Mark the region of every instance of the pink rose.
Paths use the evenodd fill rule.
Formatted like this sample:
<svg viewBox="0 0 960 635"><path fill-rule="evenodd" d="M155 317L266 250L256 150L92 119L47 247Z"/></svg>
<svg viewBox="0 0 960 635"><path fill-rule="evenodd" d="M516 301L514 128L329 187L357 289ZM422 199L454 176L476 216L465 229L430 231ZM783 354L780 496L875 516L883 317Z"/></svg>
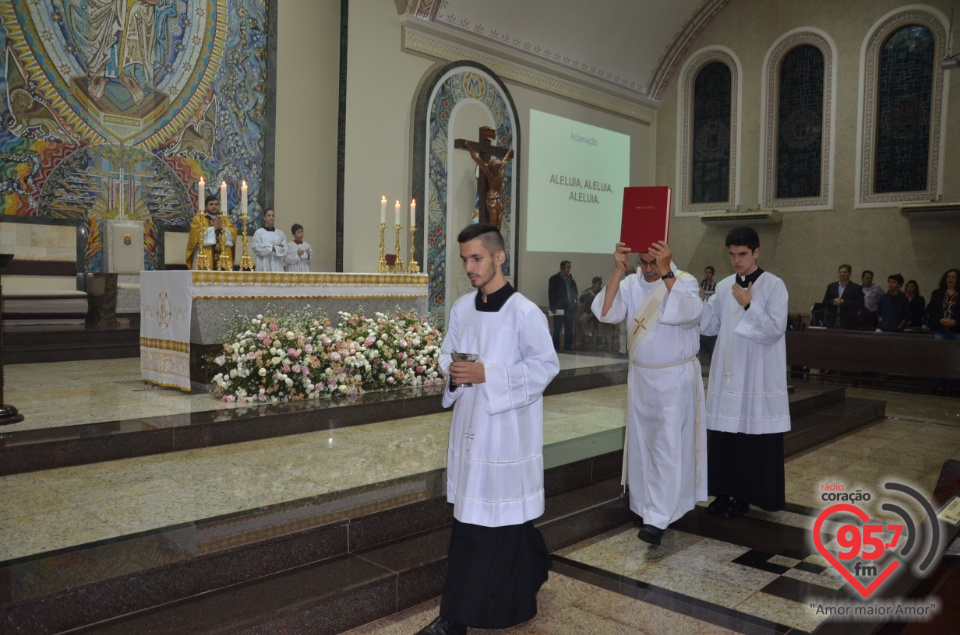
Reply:
<svg viewBox="0 0 960 635"><path fill-rule="evenodd" d="M270 330L272 331L276 331L277 329L278 328L276 323L271 323L269 326Z"/></svg>
<svg viewBox="0 0 960 635"><path fill-rule="evenodd" d="M305 347L305 352L309 354L313 352L313 348L311 344L307 344Z"/></svg>
<svg viewBox="0 0 960 635"><path fill-rule="evenodd" d="M248 360L254 360L256 357L256 353L252 351L250 352L248 352L246 357L247 357Z"/></svg>
<svg viewBox="0 0 960 635"><path fill-rule="evenodd" d="M272 339L268 337L267 338L263 340L264 345L269 346L271 345L272 341Z"/></svg>
<svg viewBox="0 0 960 635"><path fill-rule="evenodd" d="M257 339L262 341L263 340L265 339L266 335L267 334L263 331L260 331L257 335Z"/></svg>

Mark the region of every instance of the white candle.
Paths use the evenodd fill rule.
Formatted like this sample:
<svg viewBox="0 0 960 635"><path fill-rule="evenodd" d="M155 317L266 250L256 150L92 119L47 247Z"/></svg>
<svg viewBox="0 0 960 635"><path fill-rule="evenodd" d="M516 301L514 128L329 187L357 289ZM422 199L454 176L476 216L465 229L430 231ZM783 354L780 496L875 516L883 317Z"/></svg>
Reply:
<svg viewBox="0 0 960 635"><path fill-rule="evenodd" d="M198 184L198 209L199 213L203 213L205 208L205 204L204 200L206 195L205 192L205 182L202 176L201 177Z"/></svg>
<svg viewBox="0 0 960 635"><path fill-rule="evenodd" d="M220 213L227 213L227 185L225 181L222 181L220 188Z"/></svg>
<svg viewBox="0 0 960 635"><path fill-rule="evenodd" d="M400 211L401 207L398 199L395 204L395 225L398 226L400 225Z"/></svg>
<svg viewBox="0 0 960 635"><path fill-rule="evenodd" d="M386 212L387 200L383 195L380 202L381 203L380 210L380 221L381 225L385 225L385 216Z"/></svg>
<svg viewBox="0 0 960 635"><path fill-rule="evenodd" d="M412 199L410 205L410 222L409 226L412 228L416 227L416 204L415 199Z"/></svg>
<svg viewBox="0 0 960 635"><path fill-rule="evenodd" d="M241 213L243 218L247 218L248 206L248 186L245 181L242 181L241 192Z"/></svg>

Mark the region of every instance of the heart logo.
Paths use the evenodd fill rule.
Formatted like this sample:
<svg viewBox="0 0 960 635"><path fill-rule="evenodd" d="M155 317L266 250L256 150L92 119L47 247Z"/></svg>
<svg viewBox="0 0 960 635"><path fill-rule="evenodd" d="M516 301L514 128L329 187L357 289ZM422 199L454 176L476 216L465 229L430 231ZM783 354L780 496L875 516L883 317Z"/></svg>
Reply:
<svg viewBox="0 0 960 635"><path fill-rule="evenodd" d="M819 553L866 599L895 571L900 567L900 561L894 558L886 566L874 579L868 586L864 586L840 561L840 560L823 545L821 530L824 523L831 515L844 512L853 514L864 523L869 522L869 516L862 510L854 505L846 504L838 504L825 509L818 517L814 525L813 534L814 543Z"/></svg>

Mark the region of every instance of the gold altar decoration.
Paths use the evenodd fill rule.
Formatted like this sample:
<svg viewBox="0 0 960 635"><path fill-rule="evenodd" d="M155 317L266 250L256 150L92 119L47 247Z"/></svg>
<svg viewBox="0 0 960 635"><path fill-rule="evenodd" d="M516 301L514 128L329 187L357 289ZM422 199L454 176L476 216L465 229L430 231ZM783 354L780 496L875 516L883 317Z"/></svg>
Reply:
<svg viewBox="0 0 960 635"><path fill-rule="evenodd" d="M407 270L407 273L414 274L420 273L418 262L415 259L415 246L416 226L410 226L409 230L410 234L409 245L410 256L409 263Z"/></svg>
<svg viewBox="0 0 960 635"><path fill-rule="evenodd" d="M379 242L379 259L377 269L377 273L383 273L388 271L388 267L385 258L385 223L381 221L379 231L380 231Z"/></svg>
<svg viewBox="0 0 960 635"><path fill-rule="evenodd" d="M221 229L217 238L215 250L217 268L222 271L232 271L233 267L233 263L231 258L227 256L226 241L226 237L229 233L227 229L229 220L226 213L226 210L222 210L219 216L220 224Z"/></svg>
<svg viewBox="0 0 960 635"><path fill-rule="evenodd" d="M209 262L202 244L202 237L208 227L206 224L207 222L207 218L205 214L202 214L201 223L201 228L200 237L201 235L200 247L196 256L194 259L194 270L210 271L212 267L212 263Z"/></svg>
<svg viewBox="0 0 960 635"><path fill-rule="evenodd" d="M404 273L404 263L401 256L401 240L400 236L401 232L401 226L399 223L395 225L395 238L396 236L395 246L396 260L393 269L393 273Z"/></svg>
<svg viewBox="0 0 960 635"><path fill-rule="evenodd" d="M248 240L247 229L248 217L245 213L241 218L243 227L242 238L242 256L240 262L240 271L254 271L254 266L250 257L247 252Z"/></svg>

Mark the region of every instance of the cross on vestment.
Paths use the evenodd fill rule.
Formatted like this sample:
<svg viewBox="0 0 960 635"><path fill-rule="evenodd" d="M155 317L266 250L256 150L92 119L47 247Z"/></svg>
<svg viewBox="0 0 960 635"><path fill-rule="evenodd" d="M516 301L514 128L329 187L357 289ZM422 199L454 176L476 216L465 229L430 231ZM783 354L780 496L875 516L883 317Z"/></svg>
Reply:
<svg viewBox="0 0 960 635"><path fill-rule="evenodd" d="M494 145L491 140L496 138L496 131L492 128L485 126L479 128L479 141L475 141L463 139L454 139L454 148L468 150L478 166L477 190L479 222L493 224L499 229L502 223L503 204L500 200L500 189L503 183L503 170L513 155L513 150ZM488 202L494 207L499 204L499 209L488 209Z"/></svg>
<svg viewBox="0 0 960 635"><path fill-rule="evenodd" d="M640 329L647 330L647 326L645 324L645 318L638 319L634 318L634 322L638 325L634 329L633 335L636 335Z"/></svg>

